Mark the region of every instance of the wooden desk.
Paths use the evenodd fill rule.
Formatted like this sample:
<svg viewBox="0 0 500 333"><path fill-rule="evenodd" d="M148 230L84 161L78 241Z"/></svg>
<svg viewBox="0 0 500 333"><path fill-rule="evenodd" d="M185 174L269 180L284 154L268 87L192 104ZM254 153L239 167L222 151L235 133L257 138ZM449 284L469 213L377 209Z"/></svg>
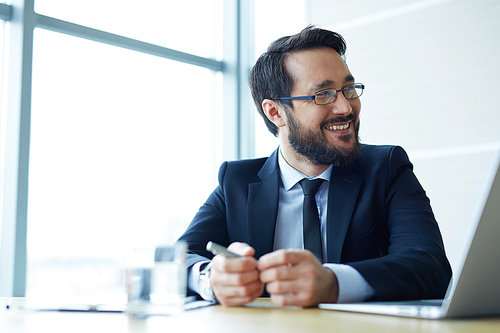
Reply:
<svg viewBox="0 0 500 333"><path fill-rule="evenodd" d="M0 299L0 332L16 333L49 332L53 333L106 332L132 333L179 332L249 333L282 332L357 332L410 333L414 332L431 333L451 333L460 332L489 333L500 332L500 318L469 320L432 320L403 318L375 315L348 313L316 309L301 309L258 307L227 308L220 306L213 306L187 311L179 315L168 317L153 317L143 320L136 319L122 313L88 313L31 311L5 308L6 299ZM263 306L269 305L268 300L258 300L256 305Z"/></svg>

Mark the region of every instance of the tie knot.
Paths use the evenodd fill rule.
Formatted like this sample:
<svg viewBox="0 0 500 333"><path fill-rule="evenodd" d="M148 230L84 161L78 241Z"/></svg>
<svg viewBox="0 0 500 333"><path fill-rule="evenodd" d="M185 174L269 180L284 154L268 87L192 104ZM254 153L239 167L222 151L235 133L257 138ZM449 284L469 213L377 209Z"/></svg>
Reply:
<svg viewBox="0 0 500 333"><path fill-rule="evenodd" d="M324 182L324 179L317 179L311 180L303 178L299 183L304 193L304 197L309 195L314 196L323 182Z"/></svg>

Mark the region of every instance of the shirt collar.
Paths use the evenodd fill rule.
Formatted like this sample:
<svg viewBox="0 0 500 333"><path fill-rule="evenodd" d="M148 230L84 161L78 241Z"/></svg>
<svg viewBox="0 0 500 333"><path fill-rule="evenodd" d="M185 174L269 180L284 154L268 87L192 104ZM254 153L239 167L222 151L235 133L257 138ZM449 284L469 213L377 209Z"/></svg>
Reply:
<svg viewBox="0 0 500 333"><path fill-rule="evenodd" d="M281 149L280 147L278 157L278 162L280 170L281 179L285 190L288 191L294 186L301 180L305 178L312 179L323 179L329 182L333 166L331 165L322 173L316 177L308 177L292 167L287 162L282 155Z"/></svg>

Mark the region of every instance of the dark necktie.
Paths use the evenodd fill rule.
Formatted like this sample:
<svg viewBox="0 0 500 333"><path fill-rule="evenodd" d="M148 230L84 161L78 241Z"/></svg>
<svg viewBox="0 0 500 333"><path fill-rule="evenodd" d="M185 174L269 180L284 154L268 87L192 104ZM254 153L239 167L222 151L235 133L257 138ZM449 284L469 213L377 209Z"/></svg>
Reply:
<svg viewBox="0 0 500 333"><path fill-rule="evenodd" d="M320 226L320 221L316 202L315 195L324 180L322 179L317 179L313 180L303 179L299 183L304 193L303 212L303 230L304 248L310 250L317 257L320 262L323 262L322 251L322 246Z"/></svg>

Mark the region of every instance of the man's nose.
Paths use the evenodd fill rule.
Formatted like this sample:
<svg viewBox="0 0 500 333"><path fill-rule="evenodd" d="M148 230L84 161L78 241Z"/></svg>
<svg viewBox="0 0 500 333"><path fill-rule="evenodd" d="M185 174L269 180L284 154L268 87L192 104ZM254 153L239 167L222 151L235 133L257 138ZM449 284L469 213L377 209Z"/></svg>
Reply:
<svg viewBox="0 0 500 333"><path fill-rule="evenodd" d="M331 112L337 115L347 115L351 113L352 112L352 108L349 102L341 92L339 92L335 101L332 105L332 108Z"/></svg>

